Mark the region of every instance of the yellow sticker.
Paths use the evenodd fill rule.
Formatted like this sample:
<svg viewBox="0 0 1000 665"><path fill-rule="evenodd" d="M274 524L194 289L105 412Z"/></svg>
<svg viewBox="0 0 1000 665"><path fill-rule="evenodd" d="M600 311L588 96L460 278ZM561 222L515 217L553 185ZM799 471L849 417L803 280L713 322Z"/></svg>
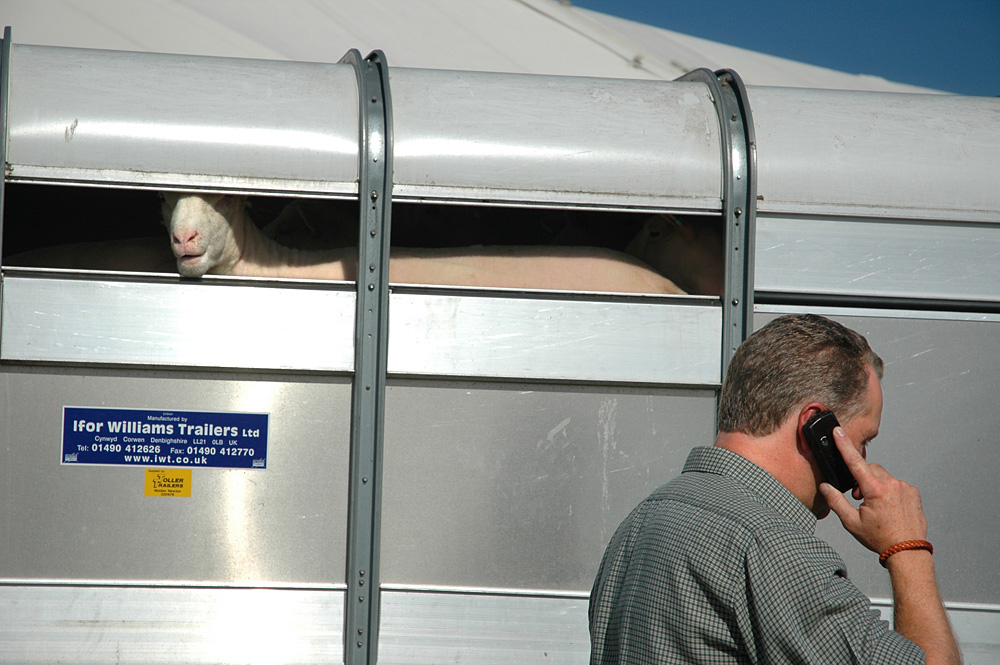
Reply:
<svg viewBox="0 0 1000 665"><path fill-rule="evenodd" d="M192 469L146 469L145 496L150 497L191 497Z"/></svg>

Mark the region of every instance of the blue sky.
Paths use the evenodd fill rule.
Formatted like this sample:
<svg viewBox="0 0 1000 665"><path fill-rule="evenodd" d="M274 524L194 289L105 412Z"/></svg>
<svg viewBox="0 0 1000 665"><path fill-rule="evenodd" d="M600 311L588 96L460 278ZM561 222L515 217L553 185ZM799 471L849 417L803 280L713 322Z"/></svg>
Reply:
<svg viewBox="0 0 1000 665"><path fill-rule="evenodd" d="M900 82L961 94L991 96L1000 95L1000 0L683 0L571 0L573 5L752 50L856 74L869 74Z"/></svg>

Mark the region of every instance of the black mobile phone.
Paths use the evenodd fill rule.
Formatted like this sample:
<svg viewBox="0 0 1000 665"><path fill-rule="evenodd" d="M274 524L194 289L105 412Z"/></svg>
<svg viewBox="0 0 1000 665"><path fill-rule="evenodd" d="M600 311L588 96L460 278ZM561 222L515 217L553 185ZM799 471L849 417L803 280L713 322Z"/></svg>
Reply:
<svg viewBox="0 0 1000 665"><path fill-rule="evenodd" d="M833 429L840 425L836 417L831 411L823 411L810 418L803 427L803 434L810 447L826 481L843 493L853 489L857 483L836 446L833 435Z"/></svg>

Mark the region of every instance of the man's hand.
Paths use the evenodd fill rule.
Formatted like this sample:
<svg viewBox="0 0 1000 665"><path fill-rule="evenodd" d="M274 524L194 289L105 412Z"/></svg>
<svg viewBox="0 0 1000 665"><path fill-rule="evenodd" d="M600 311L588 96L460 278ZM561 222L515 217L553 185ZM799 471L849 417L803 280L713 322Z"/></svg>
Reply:
<svg viewBox="0 0 1000 665"><path fill-rule="evenodd" d="M911 485L894 477L878 464L868 464L841 427L834 429L835 442L847 465L858 482L858 486L853 490L855 498L863 501L857 509L839 492L827 483L821 483L820 489L831 510L837 515L846 530L868 549L878 553L899 542L915 539L926 539L927 525L921 502L919 491Z"/></svg>
<svg viewBox="0 0 1000 665"><path fill-rule="evenodd" d="M858 483L853 497L863 501L857 509L839 492L829 484L821 483L820 489L831 510L837 514L846 530L868 549L878 553L899 542L916 539L926 539L927 525L918 490L911 485L895 478L878 464L868 464L839 426L834 431L835 442ZM925 651L927 665L961 665L961 655L938 590L932 557L925 551L906 551L890 556L887 564L892 582L894 599L894 623L896 631L918 644Z"/></svg>

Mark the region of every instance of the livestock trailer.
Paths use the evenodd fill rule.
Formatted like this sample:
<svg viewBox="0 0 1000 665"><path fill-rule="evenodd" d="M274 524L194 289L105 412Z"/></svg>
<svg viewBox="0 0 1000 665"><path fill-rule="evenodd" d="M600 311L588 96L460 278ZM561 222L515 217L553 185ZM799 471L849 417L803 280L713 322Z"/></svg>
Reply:
<svg viewBox="0 0 1000 665"><path fill-rule="evenodd" d="M810 311L835 317L867 335L886 363L884 425L870 456L922 490L942 591L968 664L1000 660L1000 578L991 562L1000 540L994 476L1000 465L992 422L1000 404L1000 100L957 96L870 93L744 86L736 72L698 70L671 83L390 68L384 55L350 52L337 65L70 49L15 44L4 34L0 86L2 293L0 311L0 663L151 663L578 663L587 660L587 598L604 546L636 502L678 472L690 448L713 441L716 396L730 355L747 333L780 313ZM660 212L724 227L724 287L716 294L665 295L389 284L389 246L407 234L457 242L560 242L568 229L620 248L619 236ZM198 280L130 266L19 266L8 257L49 245L148 237L169 243L159 224L158 191L247 194L258 211L302 202L347 213L361 268L356 282L208 276ZM819 530L844 556L853 579L885 614L891 613L890 582L873 557L828 518Z"/></svg>

